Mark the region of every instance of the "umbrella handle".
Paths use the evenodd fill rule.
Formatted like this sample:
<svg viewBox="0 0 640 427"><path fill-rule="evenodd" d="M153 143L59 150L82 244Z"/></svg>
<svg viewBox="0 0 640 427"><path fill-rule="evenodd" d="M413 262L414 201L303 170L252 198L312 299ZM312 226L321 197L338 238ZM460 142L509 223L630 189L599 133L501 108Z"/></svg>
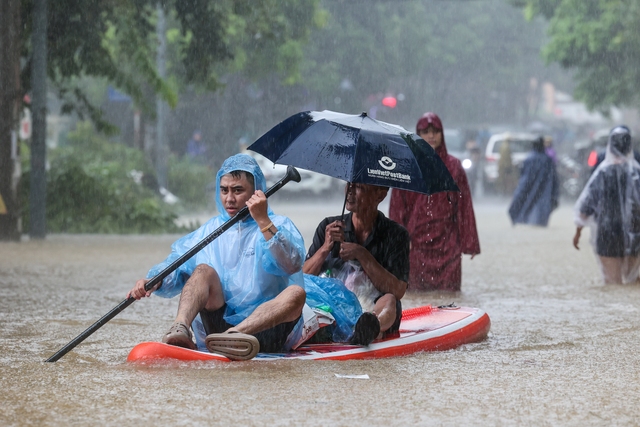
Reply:
<svg viewBox="0 0 640 427"><path fill-rule="evenodd" d="M341 218L341 222L345 223L344 222L344 215L346 207L346 204L349 192L351 191L351 187L352 183L350 182L346 185L348 185L347 189L345 193L345 197L342 210ZM339 257L340 249L340 242L334 242L332 249L331 254L332 257L337 258Z"/></svg>
<svg viewBox="0 0 640 427"><path fill-rule="evenodd" d="M332 249L331 255L333 258L337 258L339 257L340 249L340 242L334 242Z"/></svg>
<svg viewBox="0 0 640 427"><path fill-rule="evenodd" d="M198 252L238 222L245 218L249 215L249 209L245 206L231 218L202 240L195 246L172 263L145 284L145 290L148 291L154 287L170 274L192 257ZM136 298L130 297L124 300L92 325L53 355L44 362L55 362L83 341L118 314L134 302ZM300 182L301 178L297 170L292 166L288 166L286 175L264 193L268 197L272 195L290 181Z"/></svg>

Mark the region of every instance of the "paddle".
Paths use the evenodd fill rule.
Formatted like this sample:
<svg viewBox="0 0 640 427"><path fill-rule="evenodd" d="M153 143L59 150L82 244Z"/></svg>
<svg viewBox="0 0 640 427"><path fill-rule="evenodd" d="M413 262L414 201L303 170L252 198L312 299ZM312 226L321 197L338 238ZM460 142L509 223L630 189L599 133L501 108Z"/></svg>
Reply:
<svg viewBox="0 0 640 427"><path fill-rule="evenodd" d="M211 242L238 222L245 218L249 215L249 209L245 206L231 218L179 258L147 282L145 286L145 290L149 290L153 288L165 278ZM53 355L44 362L55 362L83 341L118 314L134 302L136 298L130 297L124 300L92 325ZM288 166L286 175L279 181L266 191L265 195L268 198L290 181L300 182L301 178L297 170L293 166Z"/></svg>

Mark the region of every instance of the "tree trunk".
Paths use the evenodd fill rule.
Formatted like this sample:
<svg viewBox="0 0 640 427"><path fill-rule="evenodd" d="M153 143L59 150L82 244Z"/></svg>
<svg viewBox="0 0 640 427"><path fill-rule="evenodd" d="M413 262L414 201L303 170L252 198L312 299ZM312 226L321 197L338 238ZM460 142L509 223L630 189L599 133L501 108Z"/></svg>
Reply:
<svg viewBox="0 0 640 427"><path fill-rule="evenodd" d="M167 188L168 174L168 151L164 129L164 123L166 115L166 106L160 95L156 93L156 110L157 114L156 127L156 139L155 166L157 179L160 187ZM165 34L166 28L165 14L161 3L157 3L158 18L157 27L157 34L159 43L157 53L157 62L158 74L160 78L164 79L166 75L165 65L166 59L166 38Z"/></svg>
<svg viewBox="0 0 640 427"><path fill-rule="evenodd" d="M32 106L33 128L31 147L30 202L30 215L29 234L32 239L44 239L46 235L46 173L45 169L46 157L46 127L47 87L46 83L47 75L46 71L47 63L47 0L33 0L33 19L32 42L33 47L32 60L32 73L31 77L32 89Z"/></svg>
<svg viewBox="0 0 640 427"><path fill-rule="evenodd" d="M20 18L20 0L1 0L0 5L0 196L3 200L0 204L0 240L19 240L21 235L20 224L20 208L17 195L20 173L16 130L19 116L19 109L21 104L20 77L20 31L21 27Z"/></svg>

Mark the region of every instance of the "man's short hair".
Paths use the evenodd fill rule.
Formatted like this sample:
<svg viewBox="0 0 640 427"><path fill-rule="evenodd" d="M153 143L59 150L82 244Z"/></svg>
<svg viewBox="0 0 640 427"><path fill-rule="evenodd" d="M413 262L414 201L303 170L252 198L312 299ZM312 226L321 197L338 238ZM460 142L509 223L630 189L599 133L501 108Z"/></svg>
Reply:
<svg viewBox="0 0 640 427"><path fill-rule="evenodd" d="M250 183L254 190L255 190L255 182L253 174L249 172L242 170L234 170L225 175L230 175L234 178L239 179L243 177L245 177L248 182Z"/></svg>

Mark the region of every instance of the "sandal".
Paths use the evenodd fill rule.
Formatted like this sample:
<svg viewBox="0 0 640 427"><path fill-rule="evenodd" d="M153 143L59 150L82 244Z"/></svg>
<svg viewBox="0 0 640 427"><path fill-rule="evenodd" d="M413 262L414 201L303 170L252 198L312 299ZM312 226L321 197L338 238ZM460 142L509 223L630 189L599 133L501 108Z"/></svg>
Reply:
<svg viewBox="0 0 640 427"><path fill-rule="evenodd" d="M350 344L357 345L368 346L371 342L377 338L380 332L380 323L376 315L370 312L364 312L359 318L355 325L354 332L349 341Z"/></svg>
<svg viewBox="0 0 640 427"><path fill-rule="evenodd" d="M184 324L185 323L175 322L171 327L167 333L163 337L161 342L171 345L183 347L194 350L197 348L192 338L192 334L188 325Z"/></svg>
<svg viewBox="0 0 640 427"><path fill-rule="evenodd" d="M235 331L229 331L222 333L217 333L208 335L205 340L206 346L210 352L220 354L232 360L249 360L256 356L259 351L260 347L258 340L253 335L245 334Z"/></svg>

